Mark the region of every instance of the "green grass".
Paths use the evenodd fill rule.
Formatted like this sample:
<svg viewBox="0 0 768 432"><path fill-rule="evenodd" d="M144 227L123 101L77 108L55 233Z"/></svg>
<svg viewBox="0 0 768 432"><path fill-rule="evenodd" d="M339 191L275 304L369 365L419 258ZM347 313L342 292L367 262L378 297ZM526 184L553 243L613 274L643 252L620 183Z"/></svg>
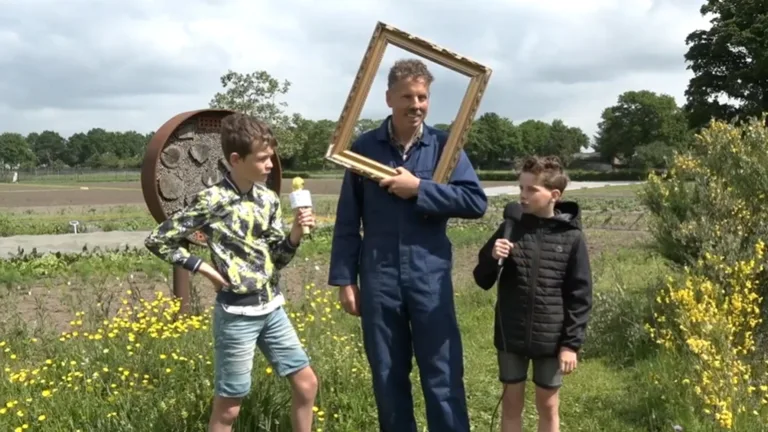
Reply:
<svg viewBox="0 0 768 432"><path fill-rule="evenodd" d="M631 370L618 367L608 358L593 358L582 362L573 374L565 378L561 396L561 411L562 431L646 431L645 424L641 420L646 410L634 393L641 384ZM498 401L501 389L496 378L497 365L492 343L493 305L491 300L495 293L472 293L461 295L458 308L466 350L465 367L468 372L467 385L471 400L472 418L477 430L489 430L492 413ZM535 431L536 409L534 403L534 386L529 382L526 389L527 399L524 414L525 431ZM500 420L497 416L493 424L498 425Z"/></svg>
<svg viewBox="0 0 768 432"><path fill-rule="evenodd" d="M642 188L642 184L633 184L631 185L615 185L591 188L583 188L566 190L566 195L577 196L625 196L633 196Z"/></svg>
<svg viewBox="0 0 768 432"><path fill-rule="evenodd" d="M0 237L4 237L16 235L43 235L73 233L73 229L69 221L79 221L78 232L123 231L148 231L154 228L158 223L148 213L146 205L142 204L135 205L66 207L54 210L48 209L26 209L21 211L12 209L0 212ZM320 225L332 222L336 209L337 197L333 195L317 195L313 197L314 210ZM285 224L292 223L292 217L288 196L282 196L282 202Z"/></svg>
<svg viewBox="0 0 768 432"><path fill-rule="evenodd" d="M155 298L155 291L169 292L169 267L141 249L88 254L30 256L0 261L0 406L0 430L13 430L27 423L29 430L204 431L210 409L212 367L211 335L207 307L213 298L207 281L193 278L192 303L196 318L174 325L173 314L162 313L171 304ZM658 350L642 327L651 315L651 307L658 285L674 270L645 243L649 237L633 219L643 215L630 189L612 195L586 194L573 197L585 208L585 225L601 229L587 229L595 287L595 304L585 346L576 372L566 378L561 397L562 431L670 431L677 424L686 432L715 432L712 421L701 413L699 402L689 389L679 384L686 361ZM358 321L338 310L335 290L325 289L331 228L314 231L284 274L292 319L311 356L321 382L316 425L324 431L376 431L376 414ZM471 420L475 431L489 430L492 420L498 429L499 417L493 418L500 394L492 337L495 289L486 292L474 286L471 277L476 251L495 227L506 197L491 199L491 210L483 221L452 224L448 232L454 246L456 303L465 349L465 378ZM246 399L236 430L287 431L288 427L288 383L270 374L262 355L255 356L253 393ZM526 432L537 430L533 385L528 385L524 419ZM419 390L418 368L413 369L415 412L422 431L426 429L423 399ZM761 431L764 427L756 420L742 420L740 431ZM118 307L135 307L130 319L114 318ZM336 202L327 203L329 213ZM634 223L637 231L626 231ZM150 303L143 308L141 298Z"/></svg>
<svg viewBox="0 0 768 432"><path fill-rule="evenodd" d="M139 182L141 177L140 170L120 172L122 171L106 172L88 172L87 170L81 173L43 174L36 174L19 173L19 184L50 184L73 183L97 183L120 182Z"/></svg>
<svg viewBox="0 0 768 432"><path fill-rule="evenodd" d="M160 313L144 311L164 323L153 332L133 314L134 325L119 319L103 325L105 316L95 302L80 298L70 302L73 311L83 311L83 326L65 327L65 337L39 329L31 333L29 323L5 327L0 338L0 395L0 404L18 402L0 416L0 430L11 430L26 423L34 430L80 430L149 431L203 431L209 410L210 382L212 374L209 319L207 313L179 329ZM335 304L335 291L323 289L328 247L327 237L320 237L286 270L294 284L311 287L288 306L321 378L318 425L326 431L375 430L375 408L357 320L342 313ZM573 375L567 377L562 396L563 431L652 431L654 412L647 396L654 393L647 378L639 372L647 363L624 364L590 342L585 349L586 357ZM475 430L488 430L500 393L491 336L493 315L494 290L487 292L471 285L468 273L472 263L456 263L457 309L465 345L466 381L471 417ZM143 268L153 268L153 278L162 277L163 266L141 252L129 259L107 254L98 262L88 257L57 267L49 262L35 282L56 279L58 274L73 282L88 280L88 290L105 292L116 285L123 284L116 292L131 305L138 305L136 290L128 277ZM618 307L641 297L649 281L665 269L643 246L624 247L619 254L604 254L594 262L596 291L611 296L619 286L632 287L631 296L596 309L596 314L609 323L623 313ZM287 383L266 373L268 365L257 355L253 393L247 400L237 427L241 430L287 430ZM450 232L458 257L472 256L491 228L457 227ZM532 402L533 388L529 386L525 415L527 431L535 430L535 409ZM417 419L424 428L423 399L418 390L418 369L413 374ZM622 237L609 233L596 232L589 234L594 244L615 243ZM628 338L593 339L615 347ZM22 371L26 370L25 383L9 382ZM13 289L3 295L8 301L21 290ZM84 333L100 334L101 340L88 340ZM43 391L56 389L51 397L43 397ZM199 280L197 289L208 289ZM602 332L611 325L597 326Z"/></svg>
<svg viewBox="0 0 768 432"><path fill-rule="evenodd" d="M212 374L209 328L207 315L180 331L166 324L157 331L173 336L166 338L152 337L145 324L134 324L132 328L122 320L117 321L117 329L101 324L101 319L88 312L83 315L84 326L74 338L69 331L63 342L53 335L33 342L28 338L2 338L8 351L0 357L0 393L7 398L0 403L19 401L10 412L0 416L1 430L11 430L25 422L40 430L95 427L113 430L203 430L210 389L205 383ZM345 315L336 308L334 292L314 287L307 300L290 306L323 382L318 406L325 412L324 430L350 431L374 428L374 406L355 319ZM500 390L495 378L495 360L491 341L493 294L467 285L458 289L457 307L466 348L467 385L473 422L481 430L488 427ZM563 423L580 426L566 430L642 430L640 425L629 424L605 406L631 394L630 375L599 358L584 363L568 380L563 395ZM287 397L285 383L265 374L267 366L260 357L257 362L255 392L248 400L239 427L251 431L256 425L286 420L284 407L278 401ZM26 382L36 377L38 382L26 385L8 382L21 369L27 369ZM467 246L473 237L468 231L455 236L455 242ZM417 394L417 414L423 425L423 402ZM90 326L90 333L104 335L102 340L90 340L83 336ZM57 389L51 398L42 397L42 391ZM129 379L122 381L120 368L129 371ZM309 286L317 275L306 274L305 281ZM35 419L43 413L47 419L39 424ZM46 359L56 363L44 371ZM529 403L527 418L532 419L533 408ZM99 372L99 378L86 381L95 372ZM173 353L189 361L173 360ZM129 340L129 331L136 336L134 343ZM41 377L55 384L40 383ZM20 410L25 414L23 418L14 415ZM108 338L111 331L115 332L115 338ZM418 382L418 371L412 379ZM145 385L143 375L150 377ZM639 408L628 406L629 412Z"/></svg>

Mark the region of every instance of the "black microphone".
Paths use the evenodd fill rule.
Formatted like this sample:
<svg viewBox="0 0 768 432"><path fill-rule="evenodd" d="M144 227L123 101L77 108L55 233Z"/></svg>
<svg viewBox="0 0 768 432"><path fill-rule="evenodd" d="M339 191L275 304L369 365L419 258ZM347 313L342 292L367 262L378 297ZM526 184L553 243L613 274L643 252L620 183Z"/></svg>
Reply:
<svg viewBox="0 0 768 432"><path fill-rule="evenodd" d="M513 220L519 220L522 214L522 206L518 203L510 203L505 206L503 217L505 221L505 225L502 238L509 240L511 239L511 233L513 226ZM500 258L498 262L499 267L503 264L504 258Z"/></svg>

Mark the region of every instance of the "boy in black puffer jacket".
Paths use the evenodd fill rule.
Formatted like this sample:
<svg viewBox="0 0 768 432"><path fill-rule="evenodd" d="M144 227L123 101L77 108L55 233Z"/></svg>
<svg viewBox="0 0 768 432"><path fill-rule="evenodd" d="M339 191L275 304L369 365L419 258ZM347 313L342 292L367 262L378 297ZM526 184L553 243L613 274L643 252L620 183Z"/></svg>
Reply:
<svg viewBox="0 0 768 432"><path fill-rule="evenodd" d="M509 204L505 210L505 221L480 250L473 274L476 282L482 288L488 290L498 281L494 341L498 353L499 379L503 383L502 410L502 432L522 431L522 411L524 404L524 389L529 362L533 361L533 381L536 386L536 404L539 417L539 432L559 431L559 409L558 391L562 383L562 376L573 371L577 363L577 354L583 343L592 303L592 280L587 245L581 228L580 209L577 203L559 201L568 181L557 157L531 157L524 162L519 180L521 202ZM504 239L505 227L509 237Z"/></svg>

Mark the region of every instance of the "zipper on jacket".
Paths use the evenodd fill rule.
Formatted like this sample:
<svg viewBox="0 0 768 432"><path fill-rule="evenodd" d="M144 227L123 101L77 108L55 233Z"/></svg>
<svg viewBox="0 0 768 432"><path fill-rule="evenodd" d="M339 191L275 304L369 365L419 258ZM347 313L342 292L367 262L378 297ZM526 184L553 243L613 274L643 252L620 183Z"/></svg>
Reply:
<svg viewBox="0 0 768 432"><path fill-rule="evenodd" d="M536 240L535 253L533 259L533 263L531 275L531 281L529 288L527 316L526 343L525 342L526 350L530 352L532 340L533 323L535 303L536 292L538 284L538 275L539 271L542 235L542 230L540 220L536 229Z"/></svg>

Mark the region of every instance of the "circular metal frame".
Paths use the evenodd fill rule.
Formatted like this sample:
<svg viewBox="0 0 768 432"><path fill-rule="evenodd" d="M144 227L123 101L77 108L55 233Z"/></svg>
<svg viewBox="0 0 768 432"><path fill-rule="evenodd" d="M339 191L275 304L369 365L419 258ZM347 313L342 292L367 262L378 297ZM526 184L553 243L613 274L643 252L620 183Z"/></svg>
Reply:
<svg viewBox="0 0 768 432"><path fill-rule="evenodd" d="M198 115L214 116L222 118L234 113L236 111L220 109L202 109L178 114L167 121L157 130L148 144L144 157L141 170L141 186L145 202L152 216L159 224L168 218L162 206L158 187L157 174L157 167L162 153L168 140L180 125ZM272 157L273 168L270 174L271 189L280 196L282 177L282 170L277 150Z"/></svg>

